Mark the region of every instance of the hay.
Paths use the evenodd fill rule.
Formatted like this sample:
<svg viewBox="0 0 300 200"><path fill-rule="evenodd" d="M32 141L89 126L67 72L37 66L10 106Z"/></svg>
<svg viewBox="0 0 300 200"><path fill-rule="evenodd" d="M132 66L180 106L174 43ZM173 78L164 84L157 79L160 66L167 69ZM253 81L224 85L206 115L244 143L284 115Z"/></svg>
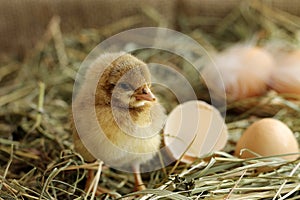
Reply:
<svg viewBox="0 0 300 200"><path fill-rule="evenodd" d="M0 129L1 133L0 144L0 199L89 199L94 195L93 191L85 197L84 187L87 169L96 169L101 176L99 184L107 192L103 194L98 199L112 199L124 197L147 199L252 199L299 199L300 193L300 161L288 162L278 159L279 156L254 158L245 160L236 158L231 155L236 142L243 130L259 117L255 113L255 108L238 113L229 111L235 108L243 106L250 100L246 100L229 105L229 110L226 121L229 128L230 138L228 144L223 152L218 152L203 159L199 159L190 165L179 163L154 172L143 174L143 178L148 187L145 191L133 192L134 181L132 175L110 169L98 163L85 163L81 156L74 152L68 120L70 109L74 78L81 62L92 48L106 37L120 31L126 27L119 28L120 21L100 29L84 30L76 34L66 35L61 34L59 23L59 18L53 18L43 38L22 62L12 58L2 61L0 69ZM300 21L297 17L273 9L254 1L254 3L243 4L224 18L209 20L216 28L214 32L209 34L199 28L202 20L194 20L182 15L178 28L195 39L209 49L221 49L232 43L255 38L257 44L273 41L281 41L291 49L298 45L300 40L295 41ZM269 102L279 99L281 103L275 113L273 109L264 109L264 115L274 117L283 121L292 129L300 143L300 119L299 104L290 101L287 97L272 92L253 100L265 103L256 109L266 108ZM163 58L168 55L164 52L155 52L150 55L144 55L146 62L156 55ZM207 99L207 92L205 86L201 86L198 96L202 99ZM177 66L181 66L182 62L179 58L166 59ZM129 24L135 24L136 17L130 17L122 20ZM261 167L267 167L271 170L265 172L260 172ZM145 9L147 15L153 15L153 11ZM279 14L273 18L274 11ZM170 110L176 103L172 103ZM199 80L194 85L200 84Z"/></svg>

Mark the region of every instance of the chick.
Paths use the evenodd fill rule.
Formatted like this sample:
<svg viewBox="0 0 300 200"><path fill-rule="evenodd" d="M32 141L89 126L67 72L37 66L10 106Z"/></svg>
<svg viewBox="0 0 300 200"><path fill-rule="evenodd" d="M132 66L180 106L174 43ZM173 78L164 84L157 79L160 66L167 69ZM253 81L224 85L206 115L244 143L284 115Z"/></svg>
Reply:
<svg viewBox="0 0 300 200"><path fill-rule="evenodd" d="M166 117L163 107L158 102L151 90L151 76L147 65L143 62L131 55L122 53L108 53L100 56L91 66L87 71L82 86L73 102L72 109L73 119L71 120L75 150L80 153L87 162L92 162L99 159L112 167L122 167L126 168L131 167L135 175L136 190L144 188L140 175L140 165L151 160L159 149L161 141L160 132L164 124Z"/></svg>

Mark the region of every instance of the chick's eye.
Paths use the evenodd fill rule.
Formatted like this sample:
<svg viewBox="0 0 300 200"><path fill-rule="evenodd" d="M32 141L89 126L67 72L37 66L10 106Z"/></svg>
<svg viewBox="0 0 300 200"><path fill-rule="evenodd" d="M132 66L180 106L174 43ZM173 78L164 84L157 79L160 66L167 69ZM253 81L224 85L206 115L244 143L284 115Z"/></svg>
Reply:
<svg viewBox="0 0 300 200"><path fill-rule="evenodd" d="M130 90L133 88L127 83L121 83L120 82L119 87L125 90Z"/></svg>

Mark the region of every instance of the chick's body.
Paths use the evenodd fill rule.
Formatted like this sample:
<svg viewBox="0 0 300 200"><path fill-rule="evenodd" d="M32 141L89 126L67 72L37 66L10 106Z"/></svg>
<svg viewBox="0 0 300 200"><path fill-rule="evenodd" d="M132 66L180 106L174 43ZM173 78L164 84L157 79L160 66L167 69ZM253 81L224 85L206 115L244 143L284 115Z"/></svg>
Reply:
<svg viewBox="0 0 300 200"><path fill-rule="evenodd" d="M131 166L136 166L146 162L153 158L160 146L161 138L159 134L165 120L164 110L155 98L150 89L150 74L146 64L134 57L128 54L116 53L118 54L106 54L99 57L95 62L87 71L84 82L73 103L73 132L75 149L81 154L86 161L92 161L97 158L114 167Z"/></svg>
<svg viewBox="0 0 300 200"><path fill-rule="evenodd" d="M79 136L76 130L74 130L74 142L76 151L80 153L86 161L90 162L94 161L97 157L109 164L113 164L113 166L118 167L128 165L137 164L141 164L146 162L151 159L159 148L161 139L159 134L152 137L143 139L143 138L134 137L125 133L119 127L115 120L110 108L96 108L96 113L99 120L99 124L102 130L105 135L101 135L101 133L98 133L99 135L93 139L92 135L96 134L97 130L96 129L94 133L91 126L87 128L91 134L86 137L91 138L91 143L94 143L94 145L88 144L84 145L81 139L83 136ZM91 154L87 149L87 145L97 151L97 155ZM98 143L97 147L94 148L95 143ZM101 138L100 140L96 141L95 138ZM87 143L89 143L90 139L87 139ZM121 113L124 114L124 118L126 117L125 113ZM142 117L142 114L139 116Z"/></svg>

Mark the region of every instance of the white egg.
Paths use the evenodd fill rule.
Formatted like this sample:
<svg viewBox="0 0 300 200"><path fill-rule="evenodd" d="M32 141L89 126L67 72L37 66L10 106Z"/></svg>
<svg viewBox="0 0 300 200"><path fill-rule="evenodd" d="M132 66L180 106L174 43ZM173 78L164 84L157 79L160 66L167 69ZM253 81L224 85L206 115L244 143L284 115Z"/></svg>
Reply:
<svg viewBox="0 0 300 200"><path fill-rule="evenodd" d="M249 158L256 157L256 155L265 156L282 155L280 154L299 153L299 148L298 143L293 133L289 128L289 127L282 122L276 119L268 118L264 118L254 123L248 127L241 137L237 143L235 153L236 156L244 158ZM282 158L292 161L297 159L299 156L299 154L294 155L282 156ZM251 151L241 151L243 149L247 149Z"/></svg>

